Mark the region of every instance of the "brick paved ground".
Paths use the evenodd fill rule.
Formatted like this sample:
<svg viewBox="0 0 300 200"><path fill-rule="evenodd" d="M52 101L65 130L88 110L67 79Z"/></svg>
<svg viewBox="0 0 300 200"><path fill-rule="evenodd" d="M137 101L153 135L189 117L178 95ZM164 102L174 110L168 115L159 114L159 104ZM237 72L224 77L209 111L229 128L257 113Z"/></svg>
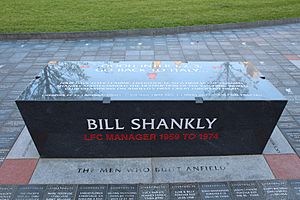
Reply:
<svg viewBox="0 0 300 200"><path fill-rule="evenodd" d="M252 61L270 81L288 98L289 102L277 125L292 147L297 154L275 155L265 155L266 160L270 166L275 177L281 179L300 179L300 173L300 46L300 24L287 25L247 29L239 29L214 32L205 32L155 36L125 37L106 39L48 40L34 40L0 41L0 163L4 160L24 127L24 123L18 111L14 101L20 93L49 60L87 60L91 61L96 60L175 60L192 61L196 60L215 61ZM28 182L36 165L36 159L15 160L7 159L0 169L0 183L15 184L23 184ZM288 184L292 187L299 187L299 182L293 183L284 181L280 184ZM26 168L22 176L17 174L24 170L18 166ZM234 193L234 187L231 183L230 187ZM14 190L14 186L4 191Z"/></svg>

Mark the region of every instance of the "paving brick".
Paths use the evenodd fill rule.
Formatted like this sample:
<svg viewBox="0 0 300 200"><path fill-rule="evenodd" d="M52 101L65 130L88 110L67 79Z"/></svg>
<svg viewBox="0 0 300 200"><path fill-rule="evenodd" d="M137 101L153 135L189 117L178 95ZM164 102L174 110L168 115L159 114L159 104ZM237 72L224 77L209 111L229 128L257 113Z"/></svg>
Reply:
<svg viewBox="0 0 300 200"><path fill-rule="evenodd" d="M300 159L297 155L291 154L287 154L285 155L265 155L265 157L272 171L276 178L281 179L299 179L300 177Z"/></svg>
<svg viewBox="0 0 300 200"><path fill-rule="evenodd" d="M37 163L37 161L38 160L34 159L13 160L6 159L0 168L0 184L28 184Z"/></svg>

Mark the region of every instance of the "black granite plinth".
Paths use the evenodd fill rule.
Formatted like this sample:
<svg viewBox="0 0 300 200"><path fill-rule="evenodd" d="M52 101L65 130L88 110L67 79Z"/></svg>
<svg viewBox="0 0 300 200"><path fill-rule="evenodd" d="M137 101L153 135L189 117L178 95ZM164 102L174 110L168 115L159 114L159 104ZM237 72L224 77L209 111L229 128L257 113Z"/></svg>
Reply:
<svg viewBox="0 0 300 200"><path fill-rule="evenodd" d="M16 102L31 135L36 145L41 157L135 157L221 155L261 154L287 102L274 86L250 63L228 62L193 62L141 61L136 62L53 62L48 64L23 92Z"/></svg>

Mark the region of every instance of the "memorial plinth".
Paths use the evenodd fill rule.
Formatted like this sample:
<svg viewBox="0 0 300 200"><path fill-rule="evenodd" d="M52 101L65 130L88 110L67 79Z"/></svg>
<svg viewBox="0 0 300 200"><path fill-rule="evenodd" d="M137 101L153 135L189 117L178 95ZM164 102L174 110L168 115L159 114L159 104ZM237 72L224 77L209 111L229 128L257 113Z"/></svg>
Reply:
<svg viewBox="0 0 300 200"><path fill-rule="evenodd" d="M286 100L270 82L264 78L252 64L247 62L189 62L185 63L180 61L145 61L127 62L50 62L25 90L16 101L18 107L41 157L72 157L76 158L127 157L193 156L222 155L261 154L287 102Z"/></svg>

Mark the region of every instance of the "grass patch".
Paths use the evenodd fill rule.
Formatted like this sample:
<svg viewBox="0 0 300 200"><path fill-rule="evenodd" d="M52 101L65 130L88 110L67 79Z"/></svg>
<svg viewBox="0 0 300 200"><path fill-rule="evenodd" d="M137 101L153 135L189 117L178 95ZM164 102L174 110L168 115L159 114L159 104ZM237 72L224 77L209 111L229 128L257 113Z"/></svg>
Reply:
<svg viewBox="0 0 300 200"><path fill-rule="evenodd" d="M0 33L40 32L90 31L123 29L168 27L198 25L226 23L231 22L248 22L260 20L267 20L285 18L300 17L300 0L179 0L82 0L0 0Z"/></svg>

